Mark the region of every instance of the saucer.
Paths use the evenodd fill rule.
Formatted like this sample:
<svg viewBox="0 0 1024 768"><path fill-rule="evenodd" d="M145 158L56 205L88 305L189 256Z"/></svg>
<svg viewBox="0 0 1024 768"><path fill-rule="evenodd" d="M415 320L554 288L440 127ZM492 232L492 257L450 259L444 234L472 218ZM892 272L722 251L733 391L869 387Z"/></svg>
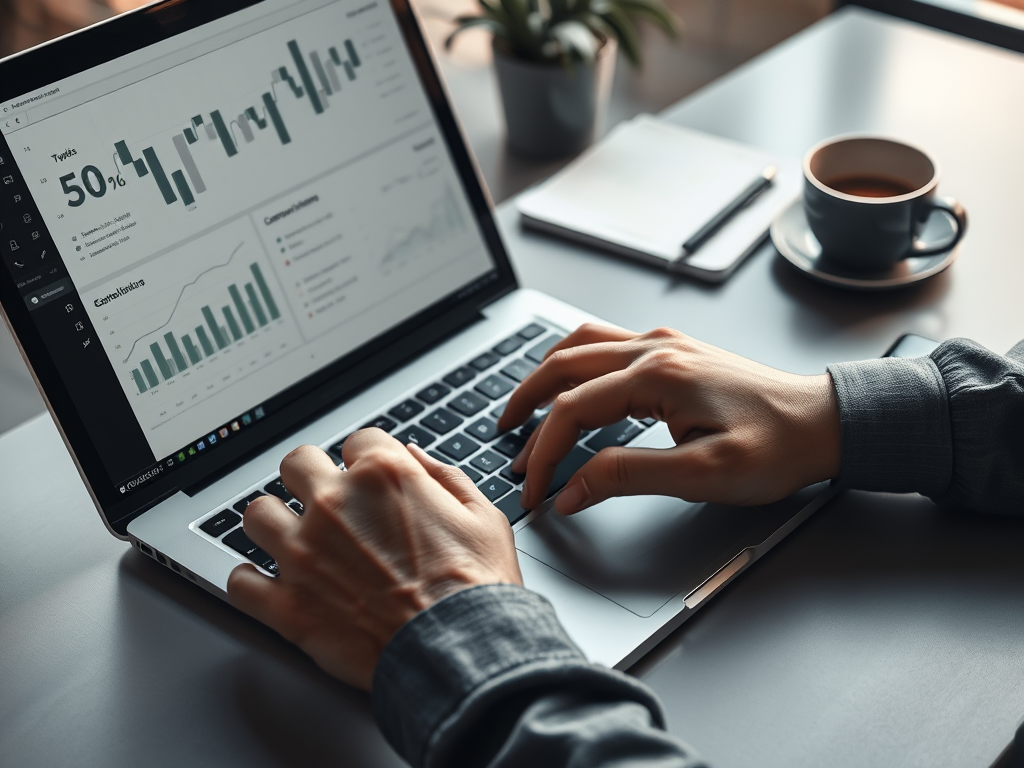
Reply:
<svg viewBox="0 0 1024 768"><path fill-rule="evenodd" d="M960 243L946 251L931 255L903 259L887 270L876 272L857 271L831 262L823 256L821 246L811 231L805 215L802 200L798 198L780 213L772 223L770 231L772 241L784 258L811 277L825 283L858 290L884 290L898 288L924 280L945 270L959 255ZM933 242L953 235L954 225L947 215L932 215L926 227L926 239Z"/></svg>

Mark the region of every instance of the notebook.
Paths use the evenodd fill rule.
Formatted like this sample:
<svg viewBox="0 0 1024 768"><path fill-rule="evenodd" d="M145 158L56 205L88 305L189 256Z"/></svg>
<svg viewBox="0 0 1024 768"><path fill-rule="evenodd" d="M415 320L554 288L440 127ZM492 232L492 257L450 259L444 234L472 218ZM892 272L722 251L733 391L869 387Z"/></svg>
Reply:
<svg viewBox="0 0 1024 768"><path fill-rule="evenodd" d="M650 115L641 115L616 127L604 139L550 179L520 195L516 204L525 225L666 268L680 256L682 244L743 191L769 165L778 169L773 185L734 217L703 246L675 268L680 271L711 282L721 282L766 241L771 220L802 191L801 161L779 156L695 130L672 125Z"/></svg>

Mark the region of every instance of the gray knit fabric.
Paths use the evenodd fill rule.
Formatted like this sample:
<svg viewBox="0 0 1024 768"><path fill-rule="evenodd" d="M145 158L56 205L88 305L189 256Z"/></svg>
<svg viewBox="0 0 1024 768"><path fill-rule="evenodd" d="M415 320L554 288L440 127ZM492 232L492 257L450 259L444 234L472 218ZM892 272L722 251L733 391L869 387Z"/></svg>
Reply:
<svg viewBox="0 0 1024 768"><path fill-rule="evenodd" d="M1016 515L1024 514L1024 341L1003 357L967 339L954 339L939 346L929 357L910 359L893 358L828 366L838 394L842 428L842 463L838 484L846 488L896 492L920 492L941 503L964 507L975 511Z"/></svg>
<svg viewBox="0 0 1024 768"><path fill-rule="evenodd" d="M373 711L384 735L399 754L417 768L471 768L475 766L549 768L560 766L663 768L698 768L688 747L664 732L664 716L656 697L646 686L623 674L589 663L564 632L549 602L535 593L511 585L491 585L464 590L432 606L407 623L387 646L375 670L372 692Z"/></svg>

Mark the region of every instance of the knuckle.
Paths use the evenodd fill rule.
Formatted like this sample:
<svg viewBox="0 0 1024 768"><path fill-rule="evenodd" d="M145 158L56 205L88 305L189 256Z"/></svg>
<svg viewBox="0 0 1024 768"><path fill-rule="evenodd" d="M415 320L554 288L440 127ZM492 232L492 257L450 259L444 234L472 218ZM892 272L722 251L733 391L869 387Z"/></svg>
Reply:
<svg viewBox="0 0 1024 768"><path fill-rule="evenodd" d="M561 414L569 412L576 406L579 400L579 395L576 389L571 389L557 395L554 401L552 410Z"/></svg>
<svg viewBox="0 0 1024 768"><path fill-rule="evenodd" d="M629 465L626 451L621 448L609 448L599 452L604 464L599 468L602 474L610 479L616 488L624 488L629 486Z"/></svg>
<svg viewBox="0 0 1024 768"><path fill-rule="evenodd" d="M647 337L653 340L669 340L673 341L685 338L683 334L672 328L662 326L664 327L658 327L646 334Z"/></svg>
<svg viewBox="0 0 1024 768"><path fill-rule="evenodd" d="M575 348L568 348L558 350L550 354L545 362L552 367L559 367L571 362L576 355Z"/></svg>

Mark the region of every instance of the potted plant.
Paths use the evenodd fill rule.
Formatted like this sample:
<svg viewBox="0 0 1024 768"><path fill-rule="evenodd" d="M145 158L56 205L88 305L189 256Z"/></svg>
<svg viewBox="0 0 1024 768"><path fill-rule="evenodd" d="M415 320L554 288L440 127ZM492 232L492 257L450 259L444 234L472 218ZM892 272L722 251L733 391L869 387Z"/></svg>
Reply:
<svg viewBox="0 0 1024 768"><path fill-rule="evenodd" d="M509 145L520 154L545 159L563 157L578 153L594 139L600 103L605 99L611 84L617 47L634 67L642 64L641 41L634 21L645 18L672 37L677 36L677 21L661 0L478 0L482 12L455 18L456 28L445 42L448 49L459 34L467 29L479 28L492 32L494 60L505 113Z"/></svg>

